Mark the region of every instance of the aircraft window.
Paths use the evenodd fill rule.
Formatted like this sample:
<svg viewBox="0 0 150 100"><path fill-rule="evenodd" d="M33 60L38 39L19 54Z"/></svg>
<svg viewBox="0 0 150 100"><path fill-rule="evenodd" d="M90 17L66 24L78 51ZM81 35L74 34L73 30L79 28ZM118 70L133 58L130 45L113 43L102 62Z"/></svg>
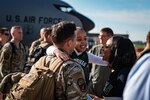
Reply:
<svg viewBox="0 0 150 100"><path fill-rule="evenodd" d="M61 11L66 12L70 12L74 10L72 7L68 6L56 5L55 6L56 8Z"/></svg>

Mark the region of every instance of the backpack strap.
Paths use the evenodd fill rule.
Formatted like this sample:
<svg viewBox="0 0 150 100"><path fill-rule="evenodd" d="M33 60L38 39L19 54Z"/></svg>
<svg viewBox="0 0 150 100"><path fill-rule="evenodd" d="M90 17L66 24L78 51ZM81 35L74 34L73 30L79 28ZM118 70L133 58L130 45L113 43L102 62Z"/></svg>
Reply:
<svg viewBox="0 0 150 100"><path fill-rule="evenodd" d="M19 43L20 47L23 47L23 51L26 56L27 59L28 52L27 54L28 51L24 43L21 42Z"/></svg>
<svg viewBox="0 0 150 100"><path fill-rule="evenodd" d="M49 68L45 66L45 62L46 56L41 57L37 62L36 62L34 66L39 69L45 70L49 70Z"/></svg>
<svg viewBox="0 0 150 100"><path fill-rule="evenodd" d="M64 61L61 59L56 57L54 61L49 64L50 71L51 70L54 72L56 72L58 68L62 65Z"/></svg>
<svg viewBox="0 0 150 100"><path fill-rule="evenodd" d="M12 53L16 54L14 53L16 53L15 49L16 51L16 47L14 43L10 41L9 42L12 48ZM27 51L25 45L23 43L19 43L19 45L21 48L22 46L24 51L22 52L26 53Z"/></svg>
<svg viewBox="0 0 150 100"><path fill-rule="evenodd" d="M43 48L43 49L47 49L50 45L49 43L41 43L39 46Z"/></svg>
<svg viewBox="0 0 150 100"><path fill-rule="evenodd" d="M15 54L16 53L15 48L16 50L16 47L14 43L10 41L11 42L9 42L12 48L12 54Z"/></svg>
<svg viewBox="0 0 150 100"><path fill-rule="evenodd" d="M41 60L38 60L35 64L36 68L37 68L48 71L51 70L53 73L57 71L58 68L62 65L64 61L61 59L56 57L52 58L47 56L44 56L39 59Z"/></svg>

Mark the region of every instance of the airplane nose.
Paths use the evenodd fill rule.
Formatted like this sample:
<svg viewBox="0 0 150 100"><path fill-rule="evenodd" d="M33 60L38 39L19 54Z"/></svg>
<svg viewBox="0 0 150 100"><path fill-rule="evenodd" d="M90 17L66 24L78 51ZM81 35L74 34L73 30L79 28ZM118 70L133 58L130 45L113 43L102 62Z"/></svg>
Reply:
<svg viewBox="0 0 150 100"><path fill-rule="evenodd" d="M72 11L69 13L75 16L80 19L81 23L82 21L83 29L87 32L93 29L95 26L94 22L88 18L79 13L75 11Z"/></svg>

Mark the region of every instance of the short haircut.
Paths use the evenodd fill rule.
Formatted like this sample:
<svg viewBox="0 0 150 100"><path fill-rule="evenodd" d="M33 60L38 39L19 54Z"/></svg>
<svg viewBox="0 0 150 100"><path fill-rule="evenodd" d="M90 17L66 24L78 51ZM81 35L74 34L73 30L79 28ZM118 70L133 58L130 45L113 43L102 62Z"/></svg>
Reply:
<svg viewBox="0 0 150 100"><path fill-rule="evenodd" d="M3 27L3 28L0 29L0 33L3 34L6 32L4 31L9 31L8 28Z"/></svg>
<svg viewBox="0 0 150 100"><path fill-rule="evenodd" d="M45 32L44 35L47 39L48 35L50 35L52 31L52 29L53 28L50 27L46 28L44 32Z"/></svg>
<svg viewBox="0 0 150 100"><path fill-rule="evenodd" d="M60 22L52 26L52 34L51 32L52 36L52 40L54 44L60 44L64 43L67 39L71 38L76 35L75 34L76 27L75 23L66 21L61 21L63 22Z"/></svg>
<svg viewBox="0 0 150 100"><path fill-rule="evenodd" d="M22 27L20 26L12 26L11 31L10 29L11 35L13 33L15 29L22 29Z"/></svg>
<svg viewBox="0 0 150 100"><path fill-rule="evenodd" d="M105 32L108 36L113 36L114 34L113 30L111 28L107 27L104 28L103 29L102 27L101 32Z"/></svg>
<svg viewBox="0 0 150 100"><path fill-rule="evenodd" d="M150 43L150 30L147 34L146 41L148 43Z"/></svg>

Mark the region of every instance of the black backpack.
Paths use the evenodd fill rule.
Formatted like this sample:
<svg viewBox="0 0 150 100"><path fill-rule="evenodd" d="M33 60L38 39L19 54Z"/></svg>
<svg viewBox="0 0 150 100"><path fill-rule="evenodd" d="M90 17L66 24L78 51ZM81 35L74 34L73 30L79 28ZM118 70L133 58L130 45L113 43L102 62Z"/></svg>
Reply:
<svg viewBox="0 0 150 100"><path fill-rule="evenodd" d="M34 64L38 59L39 61L39 58L45 55L46 55L46 48L41 47L43 46L39 46L37 47L32 50L30 56L29 54L30 61L31 59Z"/></svg>
<svg viewBox="0 0 150 100"><path fill-rule="evenodd" d="M37 62L40 58L46 55L46 49L51 45L47 43L42 43L44 44L41 44L36 47L31 51L29 55L26 63L25 66L24 70L26 74L29 70L30 70L31 66Z"/></svg>

